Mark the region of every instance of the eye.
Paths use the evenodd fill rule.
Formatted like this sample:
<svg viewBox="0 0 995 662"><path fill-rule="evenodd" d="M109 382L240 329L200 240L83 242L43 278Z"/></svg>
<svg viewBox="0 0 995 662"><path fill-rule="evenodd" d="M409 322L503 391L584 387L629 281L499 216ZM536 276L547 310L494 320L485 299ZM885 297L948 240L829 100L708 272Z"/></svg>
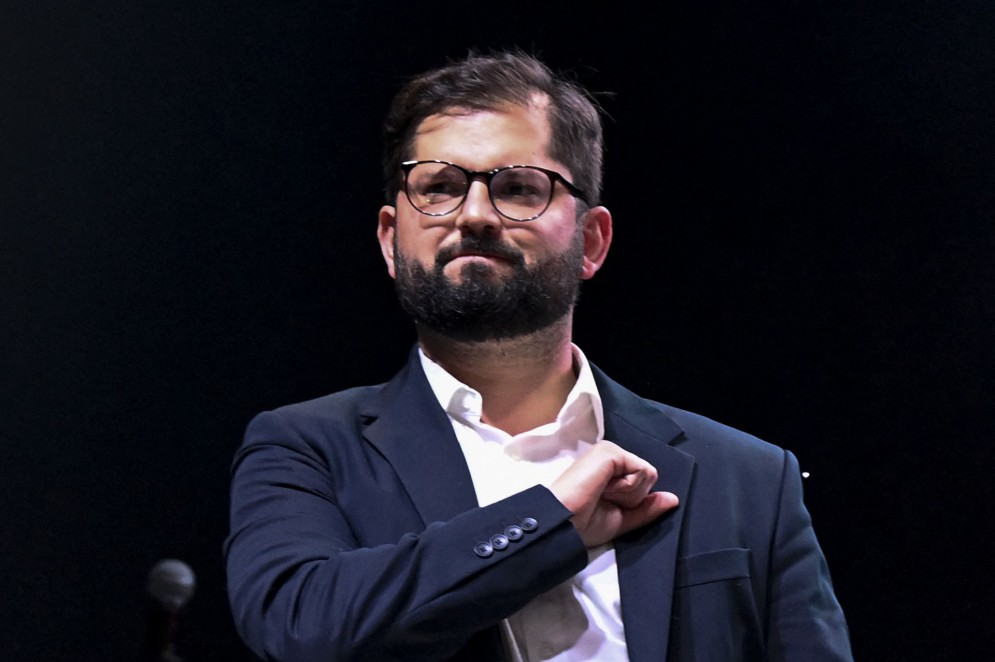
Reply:
<svg viewBox="0 0 995 662"><path fill-rule="evenodd" d="M508 203L529 207L540 207L546 204L549 198L550 185L549 178L543 172L530 168L512 168L502 171L495 175L491 183L491 193L494 198Z"/></svg>
<svg viewBox="0 0 995 662"><path fill-rule="evenodd" d="M428 204L444 202L463 196L467 187L465 175L459 170L445 164L433 164L428 163L419 165L409 174L409 188L419 199Z"/></svg>

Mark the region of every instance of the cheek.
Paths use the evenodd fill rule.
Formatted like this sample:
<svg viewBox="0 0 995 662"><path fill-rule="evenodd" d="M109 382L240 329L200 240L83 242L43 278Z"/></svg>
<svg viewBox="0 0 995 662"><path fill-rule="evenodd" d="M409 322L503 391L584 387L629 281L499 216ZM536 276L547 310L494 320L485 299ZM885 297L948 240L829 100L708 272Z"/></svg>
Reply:
<svg viewBox="0 0 995 662"><path fill-rule="evenodd" d="M568 227L558 227L549 231L532 236L519 243L519 247L526 252L529 262L533 262L537 259L541 259L559 255L575 249L578 245L583 246L583 234L575 224Z"/></svg>
<svg viewBox="0 0 995 662"><path fill-rule="evenodd" d="M409 260L416 260L426 266L434 264L434 260L445 234L421 228L399 227L394 238L395 252L400 252Z"/></svg>

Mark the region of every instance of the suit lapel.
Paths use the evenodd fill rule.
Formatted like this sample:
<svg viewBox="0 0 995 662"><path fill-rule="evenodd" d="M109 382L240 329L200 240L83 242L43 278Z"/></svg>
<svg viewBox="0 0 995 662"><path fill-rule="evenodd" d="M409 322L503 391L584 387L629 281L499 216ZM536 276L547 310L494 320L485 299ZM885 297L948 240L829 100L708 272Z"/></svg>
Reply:
<svg viewBox="0 0 995 662"><path fill-rule="evenodd" d="M478 505L470 474L450 421L431 389L421 367L417 349L413 349L406 367L386 386L364 414L371 421L364 433L365 437L391 464L426 526L435 521L446 521Z"/></svg>
<svg viewBox="0 0 995 662"><path fill-rule="evenodd" d="M683 434L679 427L660 411L616 383L592 366L604 407L606 438L652 463L661 475L654 489L674 492L683 504L656 522L615 540L624 625L630 661L665 660L668 644L677 553L684 508L693 474L694 458L670 445ZM423 373L416 349L412 351L408 364L382 391L363 414L369 423L363 435L390 462L424 522L446 521L478 505L467 465L448 418L435 397Z"/></svg>
<svg viewBox="0 0 995 662"><path fill-rule="evenodd" d="M676 509L649 525L615 540L621 597L622 615L630 660L637 662L665 659L667 654L678 548L683 517L694 468L694 458L669 444L684 434L674 422L653 406L609 379L599 369L593 368L604 406L606 438L650 462L658 469L659 479L654 489L674 492L682 502Z"/></svg>

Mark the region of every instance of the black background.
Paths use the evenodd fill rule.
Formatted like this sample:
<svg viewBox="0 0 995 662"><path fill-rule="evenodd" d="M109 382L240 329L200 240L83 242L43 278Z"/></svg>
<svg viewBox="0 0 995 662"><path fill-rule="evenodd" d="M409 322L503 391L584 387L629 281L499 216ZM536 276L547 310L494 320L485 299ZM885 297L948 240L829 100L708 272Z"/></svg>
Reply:
<svg viewBox="0 0 995 662"><path fill-rule="evenodd" d="M591 9L579 4L263 2L66 2L4 3L0 21L0 399L2 404L0 660L134 659L145 627L144 581L151 565L163 556L185 559L198 574L199 590L183 615L180 651L189 662L245 658L228 616L221 559L227 516L228 465L249 417L263 409L392 376L414 339L377 252L374 230L380 195L379 127L387 102L405 77L477 48L521 46L600 93L608 115L605 202L614 213L616 241L604 270L584 288L575 338L597 364L640 394L704 414L794 450L807 472L807 499L850 625L858 660L986 659L992 650L993 332L995 328L995 5L988 2L668 2L653 10L618 2Z"/></svg>

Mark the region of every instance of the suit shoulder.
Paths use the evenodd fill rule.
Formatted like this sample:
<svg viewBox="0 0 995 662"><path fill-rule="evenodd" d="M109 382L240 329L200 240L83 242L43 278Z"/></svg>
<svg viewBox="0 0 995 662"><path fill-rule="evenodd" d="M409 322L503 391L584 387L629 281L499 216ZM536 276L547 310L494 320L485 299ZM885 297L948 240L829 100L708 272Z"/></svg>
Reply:
<svg viewBox="0 0 995 662"><path fill-rule="evenodd" d="M761 464L769 467L780 466L785 462L785 451L752 435L701 415L639 396L611 379L596 367L592 366L606 412L610 412L625 419L628 424L652 436L669 438L671 445L693 455L699 460L713 461L719 464Z"/></svg>
<svg viewBox="0 0 995 662"><path fill-rule="evenodd" d="M271 411L288 420L311 419L317 419L346 416L355 417L382 391L384 384L354 387L305 401L284 405Z"/></svg>
<svg viewBox="0 0 995 662"><path fill-rule="evenodd" d="M247 424L244 445L254 442L267 442L291 430L296 436L311 440L325 439L352 434L361 429L366 418L364 414L377 399L383 388L384 384L351 388L309 400L285 405L258 413Z"/></svg>
<svg viewBox="0 0 995 662"><path fill-rule="evenodd" d="M714 453L739 459L750 458L774 462L779 465L784 462L785 449L741 430L724 424L702 415L657 402L650 403L676 423L684 432L683 438L676 445L693 452L698 456Z"/></svg>

